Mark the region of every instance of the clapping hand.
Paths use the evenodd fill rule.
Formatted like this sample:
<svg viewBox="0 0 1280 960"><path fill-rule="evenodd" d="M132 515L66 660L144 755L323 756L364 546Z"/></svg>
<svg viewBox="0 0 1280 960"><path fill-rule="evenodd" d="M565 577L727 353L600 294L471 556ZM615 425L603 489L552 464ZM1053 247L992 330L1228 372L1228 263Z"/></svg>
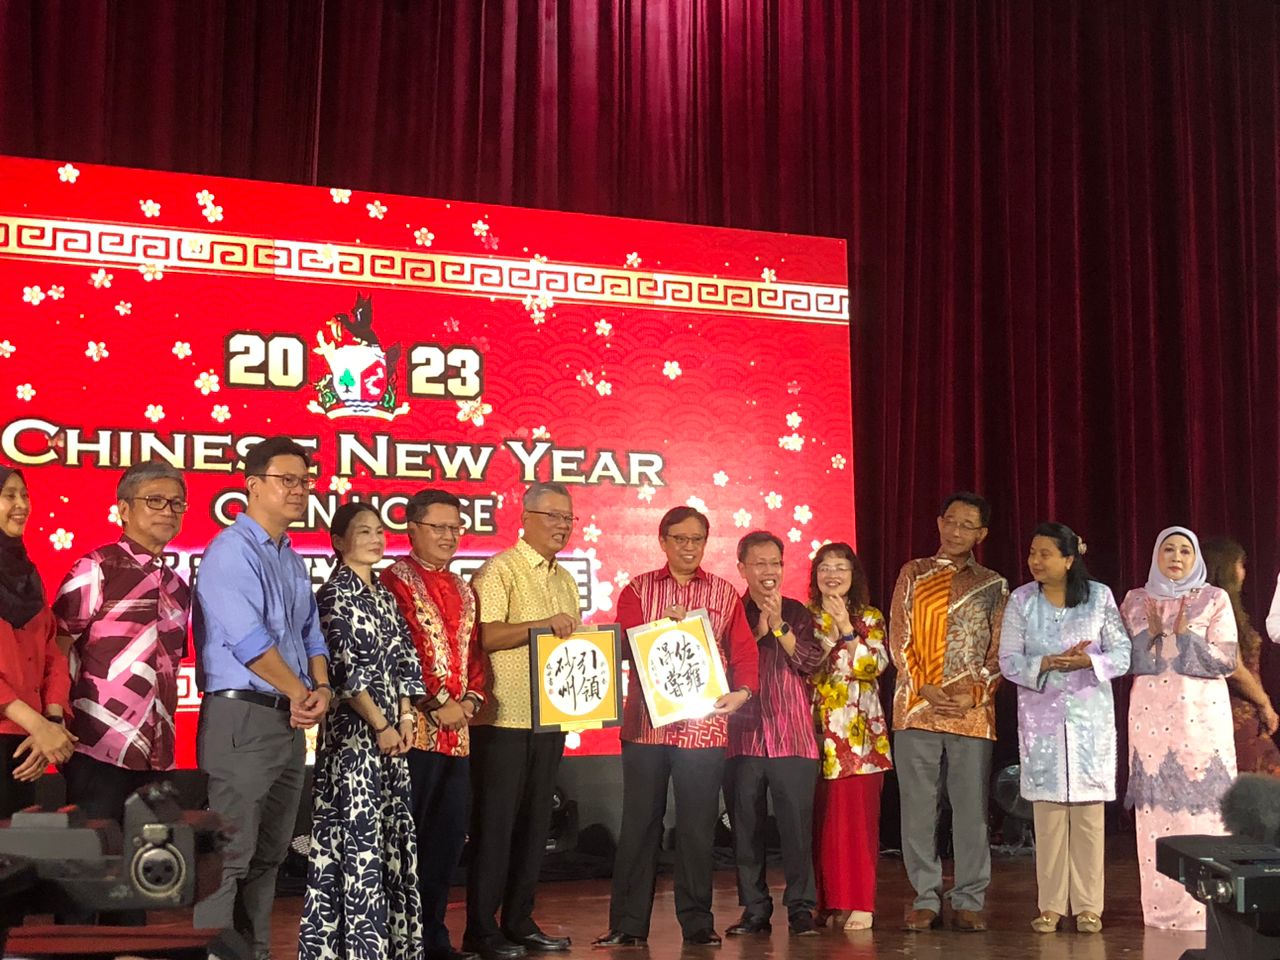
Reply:
<svg viewBox="0 0 1280 960"><path fill-rule="evenodd" d="M1153 642L1163 635L1164 627L1158 605L1152 597L1146 597L1145 606L1147 621L1147 631Z"/></svg>
<svg viewBox="0 0 1280 960"><path fill-rule="evenodd" d="M853 631L848 609L842 597L830 594L824 594L822 598L822 610L831 617L838 636L847 635Z"/></svg>

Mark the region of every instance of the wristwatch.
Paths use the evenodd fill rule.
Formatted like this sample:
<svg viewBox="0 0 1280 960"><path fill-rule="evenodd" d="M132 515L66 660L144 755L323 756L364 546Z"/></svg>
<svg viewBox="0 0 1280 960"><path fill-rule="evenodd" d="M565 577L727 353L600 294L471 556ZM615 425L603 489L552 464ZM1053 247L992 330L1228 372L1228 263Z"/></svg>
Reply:
<svg viewBox="0 0 1280 960"><path fill-rule="evenodd" d="M749 687L744 686L739 688L734 692L742 692L746 694L746 700L748 701L752 699L754 695Z"/></svg>
<svg viewBox="0 0 1280 960"><path fill-rule="evenodd" d="M775 637L780 639L787 633L791 632L791 627L787 622L782 622L778 628L773 628L771 632Z"/></svg>

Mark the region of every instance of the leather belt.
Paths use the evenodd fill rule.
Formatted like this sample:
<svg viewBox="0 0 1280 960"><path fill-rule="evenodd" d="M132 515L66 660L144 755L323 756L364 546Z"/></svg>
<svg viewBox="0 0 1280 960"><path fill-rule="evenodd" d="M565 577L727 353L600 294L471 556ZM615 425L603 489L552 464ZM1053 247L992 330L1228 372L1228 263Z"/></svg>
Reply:
<svg viewBox="0 0 1280 960"><path fill-rule="evenodd" d="M208 692L206 696L217 697L234 700L239 700L274 709L286 713L290 712L291 705L288 697L267 694L249 690L229 689Z"/></svg>

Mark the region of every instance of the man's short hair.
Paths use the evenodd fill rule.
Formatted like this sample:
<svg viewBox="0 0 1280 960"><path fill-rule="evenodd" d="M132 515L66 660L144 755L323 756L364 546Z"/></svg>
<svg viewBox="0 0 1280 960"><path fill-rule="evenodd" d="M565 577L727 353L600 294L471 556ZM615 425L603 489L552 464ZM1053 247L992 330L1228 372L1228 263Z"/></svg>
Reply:
<svg viewBox="0 0 1280 960"><path fill-rule="evenodd" d="M750 532L741 538L737 547L737 561L744 564L750 548L770 544L778 548L781 557L784 552L784 545L781 539L769 531L760 530Z"/></svg>
<svg viewBox="0 0 1280 960"><path fill-rule="evenodd" d="M247 476L262 475L267 471L271 460L278 456L299 456L309 468L312 462L310 452L291 438L283 436L277 436L262 440L249 449L244 457L244 471Z"/></svg>
<svg viewBox="0 0 1280 960"><path fill-rule="evenodd" d="M164 460L152 460L133 465L124 471L117 485L116 495L118 501L128 501L133 499L141 487L148 482L162 479L176 481L181 487L184 498L188 490L182 472Z"/></svg>
<svg viewBox="0 0 1280 960"><path fill-rule="evenodd" d="M572 500L572 496L565 484L557 482L537 482L532 484L527 488L522 497L522 508L527 510L534 506L543 495L550 494L562 496Z"/></svg>
<svg viewBox="0 0 1280 960"><path fill-rule="evenodd" d="M953 503L960 503L971 506L978 510L981 527L989 526L991 515L991 507L988 501L981 496L970 491L959 491L951 494L944 500L938 516L943 516Z"/></svg>
<svg viewBox="0 0 1280 960"><path fill-rule="evenodd" d="M457 496L447 491L435 488L426 488L416 493L407 501L405 509L405 517L407 522L421 522L432 505L441 504L461 510L461 501Z"/></svg>
<svg viewBox="0 0 1280 960"><path fill-rule="evenodd" d="M659 529L660 538L665 538L672 527L689 519L695 518L700 521L705 535L709 536L709 520L705 514L691 506L677 506L667 511L660 520Z"/></svg>

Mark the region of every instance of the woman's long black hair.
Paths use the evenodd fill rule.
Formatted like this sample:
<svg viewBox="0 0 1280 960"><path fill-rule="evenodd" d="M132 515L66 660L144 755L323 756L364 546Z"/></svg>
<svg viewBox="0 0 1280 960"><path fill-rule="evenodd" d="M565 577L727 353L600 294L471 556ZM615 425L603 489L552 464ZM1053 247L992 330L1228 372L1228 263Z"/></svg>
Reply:
<svg viewBox="0 0 1280 960"><path fill-rule="evenodd" d="M1044 522L1037 526L1033 532L1033 537L1040 536L1052 539L1063 557L1072 558L1072 563L1067 572L1065 601L1067 607L1074 607L1086 602L1089 597L1089 584L1092 579L1083 560L1083 542L1073 530L1064 524L1056 522Z"/></svg>

